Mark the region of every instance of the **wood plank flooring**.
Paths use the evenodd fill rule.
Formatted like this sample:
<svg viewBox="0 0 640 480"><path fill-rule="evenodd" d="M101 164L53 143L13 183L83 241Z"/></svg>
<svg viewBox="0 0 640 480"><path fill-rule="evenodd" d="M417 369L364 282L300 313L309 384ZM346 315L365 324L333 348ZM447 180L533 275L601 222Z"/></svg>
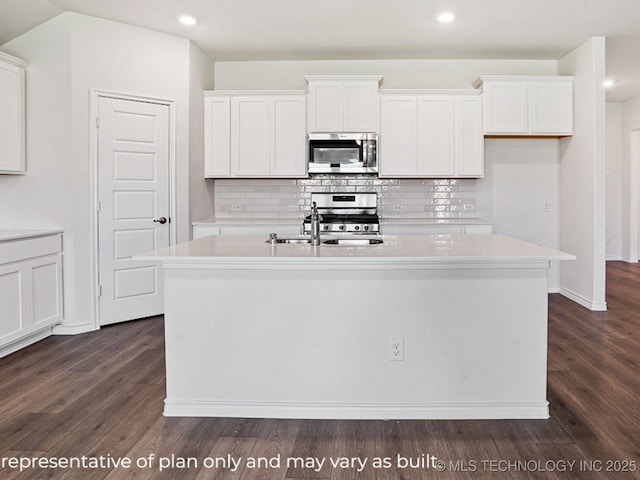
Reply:
<svg viewBox="0 0 640 480"><path fill-rule="evenodd" d="M548 386L551 419L530 421L348 421L188 418L163 418L164 385L163 320L158 317L112 326L90 334L52 337L0 360L0 447L0 479L238 479L242 480L349 479L378 480L395 479L639 479L640 453L640 265L610 262L607 268L607 313L593 313L559 295L550 295ZM108 464L81 468L18 468L10 462L82 458L86 461L132 461L132 466ZM341 457L336 467L329 464ZM160 458L166 464L160 472Z"/></svg>

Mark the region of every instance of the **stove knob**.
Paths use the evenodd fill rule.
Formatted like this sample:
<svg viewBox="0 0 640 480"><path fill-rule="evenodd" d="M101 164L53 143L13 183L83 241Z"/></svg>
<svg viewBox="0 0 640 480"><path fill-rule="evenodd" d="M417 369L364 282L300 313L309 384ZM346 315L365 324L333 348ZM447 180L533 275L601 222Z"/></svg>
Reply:
<svg viewBox="0 0 640 480"><path fill-rule="evenodd" d="M353 228L357 231L360 230L360 226L357 225Z"/></svg>
<svg viewBox="0 0 640 480"><path fill-rule="evenodd" d="M364 228L365 231L368 231L369 230L369 226L367 225L365 225Z"/></svg>
<svg viewBox="0 0 640 480"><path fill-rule="evenodd" d="M329 229L329 225L324 225L323 228L323 230L328 231Z"/></svg>
<svg viewBox="0 0 640 480"><path fill-rule="evenodd" d="M343 225L339 225L339 230L344 231L345 229L345 225L341 224Z"/></svg>

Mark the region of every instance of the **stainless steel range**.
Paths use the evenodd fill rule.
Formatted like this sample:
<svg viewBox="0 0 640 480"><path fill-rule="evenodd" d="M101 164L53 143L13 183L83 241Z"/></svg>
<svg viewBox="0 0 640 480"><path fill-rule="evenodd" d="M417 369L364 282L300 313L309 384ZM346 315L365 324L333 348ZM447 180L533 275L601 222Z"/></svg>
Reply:
<svg viewBox="0 0 640 480"><path fill-rule="evenodd" d="M379 219L377 213L377 193L373 192L357 193L311 193L311 203L315 202L318 213L321 217L320 224L320 232L330 234L380 234ZM303 220L303 234L311 234L311 214Z"/></svg>

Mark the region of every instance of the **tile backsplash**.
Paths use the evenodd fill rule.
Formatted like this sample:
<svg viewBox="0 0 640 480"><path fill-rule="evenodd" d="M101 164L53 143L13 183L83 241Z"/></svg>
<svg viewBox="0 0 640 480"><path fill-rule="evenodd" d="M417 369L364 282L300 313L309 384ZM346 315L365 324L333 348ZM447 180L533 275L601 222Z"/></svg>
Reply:
<svg viewBox="0 0 640 480"><path fill-rule="evenodd" d="M319 175L304 179L215 179L214 191L215 217L226 218L301 218L310 211L310 196L312 192L378 192L378 212L381 217L392 218L476 218L476 179L382 179L370 176L346 176Z"/></svg>

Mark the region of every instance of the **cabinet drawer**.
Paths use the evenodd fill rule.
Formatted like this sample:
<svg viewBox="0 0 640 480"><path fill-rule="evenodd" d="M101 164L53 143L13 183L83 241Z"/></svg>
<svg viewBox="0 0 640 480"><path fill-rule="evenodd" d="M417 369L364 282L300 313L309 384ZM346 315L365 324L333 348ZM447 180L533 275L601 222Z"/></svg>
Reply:
<svg viewBox="0 0 640 480"><path fill-rule="evenodd" d="M62 251L62 236L59 234L38 237L22 239L0 243L0 265L32 258L59 253Z"/></svg>

